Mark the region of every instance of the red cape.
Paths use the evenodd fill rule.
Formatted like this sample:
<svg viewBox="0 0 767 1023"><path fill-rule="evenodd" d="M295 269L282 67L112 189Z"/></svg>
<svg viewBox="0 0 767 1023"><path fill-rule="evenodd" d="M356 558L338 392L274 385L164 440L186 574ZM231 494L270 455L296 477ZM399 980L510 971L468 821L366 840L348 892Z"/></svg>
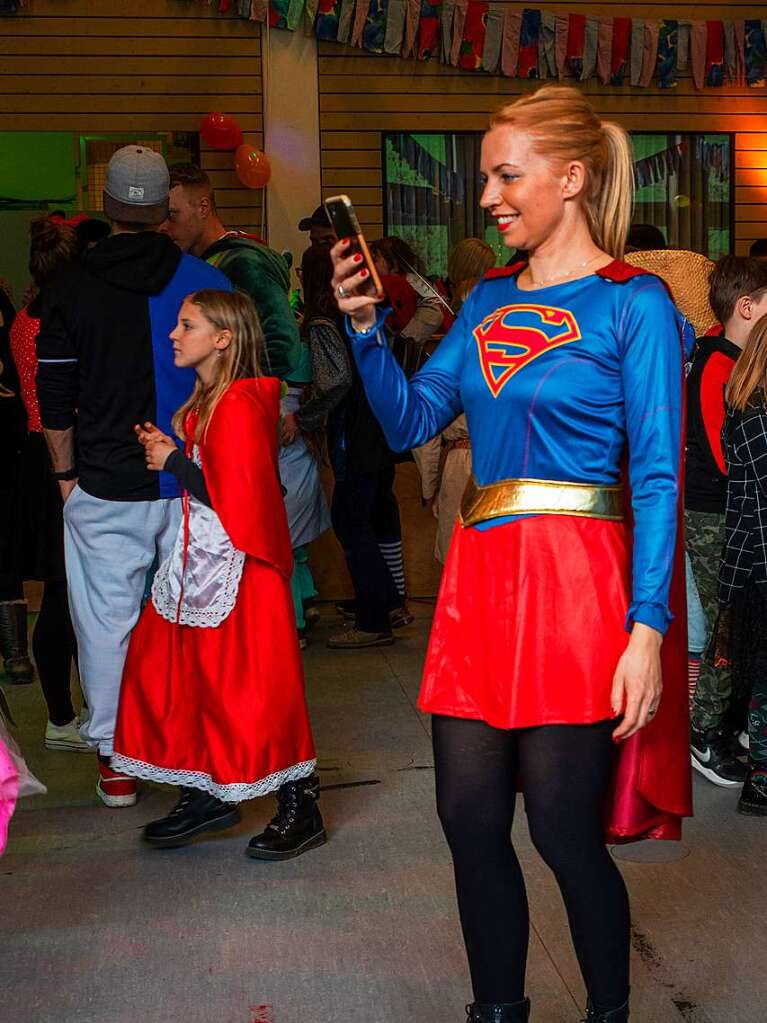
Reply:
<svg viewBox="0 0 767 1023"><path fill-rule="evenodd" d="M287 580L292 574L292 551L278 468L278 428L280 409L280 380L266 377L236 380L227 390L212 415L205 438L199 444L205 478L212 504L234 546L248 555L271 565Z"/></svg>

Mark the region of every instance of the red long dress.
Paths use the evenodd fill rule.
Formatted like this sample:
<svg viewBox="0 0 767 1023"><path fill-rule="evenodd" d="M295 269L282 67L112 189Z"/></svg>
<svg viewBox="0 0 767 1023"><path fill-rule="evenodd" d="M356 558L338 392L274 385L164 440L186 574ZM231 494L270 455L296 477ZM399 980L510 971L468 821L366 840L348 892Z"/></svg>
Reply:
<svg viewBox="0 0 767 1023"><path fill-rule="evenodd" d="M131 638L124 674L115 739L114 768L136 777L201 789L232 803L262 795L286 782L310 775L315 770L315 753L305 700L303 676L290 588L292 554L277 465L280 383L275 378L243 379L232 384L213 413L206 436L197 447L212 505L243 569L232 608L218 625L182 625L158 612L157 586ZM195 519L186 496L179 544L183 545L182 585L193 585L187 559Z"/></svg>

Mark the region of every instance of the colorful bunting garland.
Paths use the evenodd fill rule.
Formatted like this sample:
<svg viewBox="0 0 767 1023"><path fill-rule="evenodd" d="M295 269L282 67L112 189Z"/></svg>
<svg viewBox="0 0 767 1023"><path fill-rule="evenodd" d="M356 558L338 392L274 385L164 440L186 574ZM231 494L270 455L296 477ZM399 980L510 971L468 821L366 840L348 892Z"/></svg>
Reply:
<svg viewBox="0 0 767 1023"><path fill-rule="evenodd" d="M511 3L490 3L486 0L211 0L221 13L233 12L254 21L268 21L271 28L295 30L303 20L306 32L323 41L339 42L369 51L425 61L439 54L440 61L465 70L520 78L561 79L568 74L583 82L596 77L605 85L621 86L627 81L636 88L648 88L655 79L660 89L676 88L679 72L690 68L696 89L721 87L727 82L765 88L767 77L767 19L681 21L673 18L653 19L556 14ZM0 0L0 14L16 8L15 0Z"/></svg>

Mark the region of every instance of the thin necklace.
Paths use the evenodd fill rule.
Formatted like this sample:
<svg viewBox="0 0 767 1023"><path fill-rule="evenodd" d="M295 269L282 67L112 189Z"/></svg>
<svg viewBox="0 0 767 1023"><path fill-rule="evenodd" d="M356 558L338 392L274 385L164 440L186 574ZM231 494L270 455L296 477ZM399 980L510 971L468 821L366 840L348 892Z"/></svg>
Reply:
<svg viewBox="0 0 767 1023"><path fill-rule="evenodd" d="M565 279L588 266L591 263L601 258L601 253L581 263L564 273L550 277L537 280L532 276L532 271L530 271L530 277L532 282L535 287L539 287L556 281Z"/></svg>

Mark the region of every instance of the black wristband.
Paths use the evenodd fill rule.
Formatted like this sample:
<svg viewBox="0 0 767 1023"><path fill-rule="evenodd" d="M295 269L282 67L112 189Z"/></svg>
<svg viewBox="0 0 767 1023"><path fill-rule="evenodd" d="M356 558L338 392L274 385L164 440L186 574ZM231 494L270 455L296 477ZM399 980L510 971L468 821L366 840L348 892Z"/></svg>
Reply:
<svg viewBox="0 0 767 1023"><path fill-rule="evenodd" d="M78 470L74 467L67 470L52 473L54 479L59 482L70 481L78 478Z"/></svg>

